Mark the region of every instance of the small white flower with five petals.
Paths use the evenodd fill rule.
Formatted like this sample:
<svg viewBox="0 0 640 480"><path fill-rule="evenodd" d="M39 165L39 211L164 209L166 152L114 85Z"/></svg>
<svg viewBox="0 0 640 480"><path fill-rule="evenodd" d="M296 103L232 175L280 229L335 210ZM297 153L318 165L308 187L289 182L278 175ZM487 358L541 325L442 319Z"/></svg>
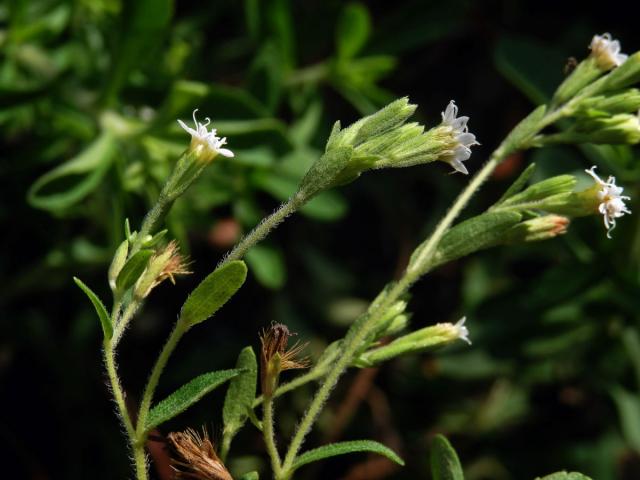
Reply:
<svg viewBox="0 0 640 480"><path fill-rule="evenodd" d="M209 162L219 154L225 157L234 157L234 153L230 150L222 147L226 144L226 137L222 138L217 136L217 130L212 128L210 132L207 127L211 122L210 118L205 118L206 123L199 123L196 118L196 113L198 109L193 110L193 117L195 129L189 127L180 119L177 120L180 126L191 135L191 143L190 148L195 151L198 151L199 156L204 162Z"/></svg>
<svg viewBox="0 0 640 480"><path fill-rule="evenodd" d="M466 321L466 316L460 319L453 327L456 331L459 339L464 341L471 345L472 343L469 338L469 332L468 328L464 325Z"/></svg>
<svg viewBox="0 0 640 480"><path fill-rule="evenodd" d="M455 170L464 174L468 174L468 171L463 162L469 159L471 155L471 146L475 145L479 145L474 134L468 131L467 123L470 117L466 116L457 117L458 112L458 108L452 99L442 114L442 126L449 127L454 141L453 145L450 152L444 156L443 160L449 163Z"/></svg>
<svg viewBox="0 0 640 480"><path fill-rule="evenodd" d="M594 36L589 47L599 67L605 70L609 70L619 66L627 60L628 56L620 52L621 46L619 41L613 39L609 33L605 33L602 35L594 35Z"/></svg>
<svg viewBox="0 0 640 480"><path fill-rule="evenodd" d="M605 226L607 230L607 237L611 238L610 232L616 227L616 218L620 218L625 214L631 214L631 211L625 206L624 200L630 200L630 197L622 195L623 189L615 184L616 178L610 175L605 183L594 171L597 166L594 166L584 171L590 175L601 188L598 192L598 198L601 202L598 206L598 210L603 216Z"/></svg>

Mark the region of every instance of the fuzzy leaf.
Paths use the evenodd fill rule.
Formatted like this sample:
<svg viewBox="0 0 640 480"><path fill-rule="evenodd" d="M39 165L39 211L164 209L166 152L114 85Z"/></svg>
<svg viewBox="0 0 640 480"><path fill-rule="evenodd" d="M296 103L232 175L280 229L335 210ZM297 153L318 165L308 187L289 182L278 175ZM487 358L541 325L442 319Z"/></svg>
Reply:
<svg viewBox="0 0 640 480"><path fill-rule="evenodd" d="M558 472L542 477L537 477L536 480L591 480L591 478L587 476L577 472L568 472L564 471L562 472Z"/></svg>
<svg viewBox="0 0 640 480"><path fill-rule="evenodd" d="M431 265L421 265L415 267L420 269L439 265L467 255L476 251L496 245L506 231L520 221L522 216L515 212L488 212L464 221L450 229L443 237L438 246ZM409 264L413 267L425 245L421 244L413 253Z"/></svg>
<svg viewBox="0 0 640 480"><path fill-rule="evenodd" d="M546 113L546 105L540 105L521 121L518 124L510 133L504 142L505 148L507 152L512 152L522 148L525 143L535 135L537 134L540 129L540 122L544 117Z"/></svg>
<svg viewBox="0 0 640 480"><path fill-rule="evenodd" d="M87 296L92 303L99 317L101 324L104 336L107 339L111 339L113 332L111 321L106 309L97 295L85 284L77 277L73 277L74 281L78 286Z"/></svg>
<svg viewBox="0 0 640 480"><path fill-rule="evenodd" d="M116 287L118 291L123 292L132 287L144 271L147 265L149 258L153 255L154 251L149 249L143 249L134 254L124 265L117 277L116 282Z"/></svg>
<svg viewBox="0 0 640 480"><path fill-rule="evenodd" d="M231 298L243 284L246 278L247 272L247 268L244 262L237 260L229 263L215 270L210 274L194 289L185 302L180 313L180 320L185 326L190 327L199 323L209 318Z"/></svg>
<svg viewBox="0 0 640 480"><path fill-rule="evenodd" d="M251 346L245 348L241 351L236 364L236 369L242 369L243 373L231 380L225 399L223 410L223 420L225 433L232 435L242 427L248 418L248 413L251 408L256 395L257 375L258 370L256 356Z"/></svg>
<svg viewBox="0 0 640 480"><path fill-rule="evenodd" d="M464 480L463 470L457 455L455 451L447 439L441 435L436 435L432 441L431 458L431 463L432 475L434 480Z"/></svg>
<svg viewBox="0 0 640 480"><path fill-rule="evenodd" d="M384 456L396 463L400 465L404 465L404 461L393 451L387 447L377 442L369 440L359 440L355 441L349 441L330 444L314 449L308 451L299 456L296 460L293 466L293 471L304 465L334 456L358 452L370 452L379 454Z"/></svg>
<svg viewBox="0 0 640 480"><path fill-rule="evenodd" d="M155 405L150 411L146 421L145 430L148 431L167 421L181 413L201 399L205 395L213 390L225 382L239 375L243 371L238 369L226 370L206 373L195 378Z"/></svg>
<svg viewBox="0 0 640 480"><path fill-rule="evenodd" d="M500 204L512 196L522 191L531 177L535 171L536 165L535 163L531 163L518 177L495 204L496 206Z"/></svg>

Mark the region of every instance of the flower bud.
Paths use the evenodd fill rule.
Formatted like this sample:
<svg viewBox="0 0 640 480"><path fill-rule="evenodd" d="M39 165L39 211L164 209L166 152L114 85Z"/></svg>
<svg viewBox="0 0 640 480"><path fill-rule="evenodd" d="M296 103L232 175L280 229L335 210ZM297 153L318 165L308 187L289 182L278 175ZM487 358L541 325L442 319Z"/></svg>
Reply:
<svg viewBox="0 0 640 480"><path fill-rule="evenodd" d="M356 366L363 367L368 367L378 364L395 357L409 353L415 353L423 351L427 349L443 346L457 340L462 340L470 344L469 335L469 331L465 325L466 317L462 317L456 324L446 323L438 324L421 329L401 337L388 344L378 348L365 352L354 362Z"/></svg>
<svg viewBox="0 0 640 480"><path fill-rule="evenodd" d="M607 95L600 95L587 98L580 102L576 109L576 116L582 116L594 117L603 116L608 116L621 113L637 112L640 108L640 90L636 89L629 89L624 91Z"/></svg>
<svg viewBox="0 0 640 480"><path fill-rule="evenodd" d="M558 144L577 144L581 143L604 144L636 144L640 142L640 117L636 114L621 113L608 117L584 118L579 118L575 125L569 129L560 133L538 137L539 144L543 145Z"/></svg>
<svg viewBox="0 0 640 480"><path fill-rule="evenodd" d="M116 251L113 258L108 271L108 279L111 290L114 291L116 290L116 280L127 259L129 246L129 242L126 238L119 246Z"/></svg>
<svg viewBox="0 0 640 480"><path fill-rule="evenodd" d="M639 82L640 82L640 52L637 52L632 55L621 65L609 74L604 81L600 91L608 91L617 90L629 87Z"/></svg>
<svg viewBox="0 0 640 480"><path fill-rule="evenodd" d="M180 254L178 246L175 241L171 241L165 248L155 253L149 260L146 268L136 283L134 289L134 297L140 300L146 298L153 289L168 278L175 285L175 275L183 275L191 273L188 269L188 264L183 256Z"/></svg>
<svg viewBox="0 0 640 480"><path fill-rule="evenodd" d="M513 227L504 234L503 241L506 244L514 244L528 242L547 240L566 233L570 220L566 217L552 214L546 215L522 222Z"/></svg>
<svg viewBox="0 0 640 480"><path fill-rule="evenodd" d="M627 55L620 53L620 42L611 38L611 34L605 33L606 34L594 36L589 47L591 51L589 57L580 63L558 88L554 96L552 103L556 105L564 103L573 97L582 89L596 80L610 70L623 64L627 59Z"/></svg>

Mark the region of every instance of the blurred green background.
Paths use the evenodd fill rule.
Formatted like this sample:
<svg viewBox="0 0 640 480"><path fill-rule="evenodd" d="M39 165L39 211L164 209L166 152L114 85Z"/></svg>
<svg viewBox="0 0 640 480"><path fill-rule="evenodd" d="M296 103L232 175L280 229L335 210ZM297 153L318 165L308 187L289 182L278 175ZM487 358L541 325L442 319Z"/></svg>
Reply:
<svg viewBox="0 0 640 480"><path fill-rule="evenodd" d="M359 4L330 0L264 0L189 2L162 0L11 0L0 3L0 216L3 231L0 261L0 442L3 477L33 479L131 479L125 443L104 379L100 351L100 328L90 304L71 280L77 274L107 300L106 267L122 236L125 217L137 226L188 139L175 120L190 120L193 108L211 119L237 155L233 160L216 162L177 205L168 220L170 231L192 255L194 275L156 290L122 344L119 362L126 392L135 399L184 298L238 238L285 199L322 148L333 120L348 123L402 95L419 104L418 119L432 126L450 99L455 99L481 144L467 163L472 174L515 123L552 93L570 56L584 57L592 34L610 31L628 54L640 48L637 21L627 2L588 5L547 1L375 1ZM445 266L415 286L410 307L414 328L467 316L473 344L393 361L379 369L352 371L341 382L308 445L339 439L375 438L398 451L408 465L399 471L383 460L362 456L340 457L300 471L297 479L428 479L428 441L435 432L445 433L459 452L469 480L529 479L561 469L576 469L598 480L640 479L640 222L637 214L622 219L609 241L599 218L577 219L565 237L540 244L491 250ZM216 318L185 337L160 384L159 398L199 373L232 366L241 347L258 344L258 331L272 321L284 322L310 344L312 356L339 336L384 285L403 268L412 249L430 230L468 178L450 174L445 164L369 173L344 189L324 193L247 256L251 274L244 288ZM475 198L465 215L479 212L496 200L528 161L538 162L537 179L598 165L602 175L614 174L632 197L631 211L638 211L639 152L627 147L544 149L511 157ZM249 425L233 443L231 469L237 472L255 468L268 472L260 435ZM221 390L168 424L163 432L206 423L216 436L220 429ZM281 438L288 439L312 386L277 401Z"/></svg>

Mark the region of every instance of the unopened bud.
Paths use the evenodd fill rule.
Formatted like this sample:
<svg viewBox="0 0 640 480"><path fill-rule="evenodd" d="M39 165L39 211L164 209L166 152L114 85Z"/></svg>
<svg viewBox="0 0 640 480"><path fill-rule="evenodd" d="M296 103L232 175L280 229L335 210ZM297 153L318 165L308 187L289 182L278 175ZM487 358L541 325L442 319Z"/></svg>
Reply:
<svg viewBox="0 0 640 480"><path fill-rule="evenodd" d="M176 241L171 241L165 248L155 253L149 260L146 269L137 281L134 288L134 296L139 299L147 297L151 291L159 284L168 279L175 285L175 275L183 275L192 273L188 269L188 263L180 253Z"/></svg>
<svg viewBox="0 0 640 480"><path fill-rule="evenodd" d="M515 226L505 233L504 239L504 243L509 244L547 240L566 233L570 220L566 217L552 214L543 216L522 222Z"/></svg>
<svg viewBox="0 0 640 480"><path fill-rule="evenodd" d="M108 279L111 290L114 291L116 290L116 280L125 263L126 263L128 252L129 246L129 242L126 238L119 246L116 251L113 258L108 271Z"/></svg>
<svg viewBox="0 0 640 480"><path fill-rule="evenodd" d="M576 109L576 116L585 115L591 117L604 116L608 116L621 113L637 112L640 108L640 90L633 88L618 93L606 95L600 95L587 98L579 103Z"/></svg>

